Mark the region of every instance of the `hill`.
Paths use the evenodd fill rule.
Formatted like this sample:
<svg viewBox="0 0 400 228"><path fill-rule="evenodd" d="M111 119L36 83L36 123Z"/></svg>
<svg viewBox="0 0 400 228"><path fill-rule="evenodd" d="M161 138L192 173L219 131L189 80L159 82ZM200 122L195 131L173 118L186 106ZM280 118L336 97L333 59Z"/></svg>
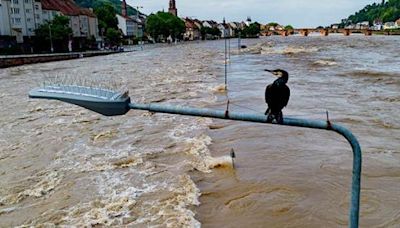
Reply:
<svg viewBox="0 0 400 228"><path fill-rule="evenodd" d="M110 4L115 8L115 12L120 14L121 12L121 1L119 0L75 0L76 3L80 6L86 8L93 8L93 9L98 7L105 3L109 3ZM131 6L128 5L128 14L129 16L134 15L136 15L136 9L135 9Z"/></svg>
<svg viewBox="0 0 400 228"><path fill-rule="evenodd" d="M380 3L374 3L366 6L361 10L352 15L347 18L348 23L358 23L364 21L368 21L372 24L374 20L380 20L384 22L394 21L400 18L400 0L382 0L382 2Z"/></svg>

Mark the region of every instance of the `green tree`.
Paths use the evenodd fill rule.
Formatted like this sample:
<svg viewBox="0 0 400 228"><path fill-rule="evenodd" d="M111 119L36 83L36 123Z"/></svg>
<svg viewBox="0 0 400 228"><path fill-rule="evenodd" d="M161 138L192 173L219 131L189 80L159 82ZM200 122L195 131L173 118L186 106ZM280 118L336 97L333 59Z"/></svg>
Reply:
<svg viewBox="0 0 400 228"><path fill-rule="evenodd" d="M293 30L294 29L292 25L286 25L284 28L284 30Z"/></svg>
<svg viewBox="0 0 400 228"><path fill-rule="evenodd" d="M102 3L100 6L94 9L94 13L95 13L98 19L99 25L98 25L100 33L103 37L105 37L106 44L112 45L112 46L120 44L122 39L121 40L122 34L118 28L118 21L116 17L115 9L111 4L107 3Z"/></svg>
<svg viewBox="0 0 400 228"><path fill-rule="evenodd" d="M108 28L111 28L118 29L118 21L116 17L115 9L114 8L111 4L105 3L103 3L98 7L94 9L94 13L95 13L98 19L99 26L100 32L103 28L104 31L107 31Z"/></svg>
<svg viewBox="0 0 400 228"><path fill-rule="evenodd" d="M383 21L383 22L394 21L400 18L400 0L390 0L388 1L383 1L379 4L375 3L374 4L365 6L364 8L352 15L348 17L348 21L349 20L353 23L358 23L364 21L368 21L371 25L374 20L379 19Z"/></svg>
<svg viewBox="0 0 400 228"><path fill-rule="evenodd" d="M115 45L119 45L121 42L121 34L119 30L112 28L108 28L106 31L106 35L105 33L107 43L108 43L113 46Z"/></svg>
<svg viewBox="0 0 400 228"><path fill-rule="evenodd" d="M202 27L200 31L201 33L202 38L203 40L207 38L207 36L212 36L213 38L215 37L219 37L221 36L221 32L218 28L214 27L213 28L207 27Z"/></svg>
<svg viewBox="0 0 400 228"><path fill-rule="evenodd" d="M50 50L50 44L52 43L55 51L64 51L68 50L68 42L72 35L72 30L69 26L69 18L65 16L56 16L53 20L45 23L39 26L35 31L35 46L40 50ZM51 33L51 39L49 38Z"/></svg>
<svg viewBox="0 0 400 228"><path fill-rule="evenodd" d="M268 26L275 27L280 24L277 23L275 22L271 22L266 25Z"/></svg>
<svg viewBox="0 0 400 228"><path fill-rule="evenodd" d="M242 36L245 37L254 38L259 36L260 32L260 24L256 22L253 23L248 26L249 27L244 28L242 32Z"/></svg>
<svg viewBox="0 0 400 228"><path fill-rule="evenodd" d="M163 12L157 12L156 14L152 14L148 16L146 23L146 32L152 36L156 41L159 41L160 36L166 37L171 36L173 39L180 38L185 31L185 23L179 18L169 13Z"/></svg>

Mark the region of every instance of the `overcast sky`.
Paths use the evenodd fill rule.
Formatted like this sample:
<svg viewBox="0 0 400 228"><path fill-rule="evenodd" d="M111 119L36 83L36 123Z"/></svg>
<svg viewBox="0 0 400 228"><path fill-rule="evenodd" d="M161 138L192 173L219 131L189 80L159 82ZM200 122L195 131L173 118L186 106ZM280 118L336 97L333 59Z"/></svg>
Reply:
<svg viewBox="0 0 400 228"><path fill-rule="evenodd" d="M240 21L245 20L247 16L251 16L252 20L262 23L272 22L277 22L284 25L290 24L296 27L316 27L320 25L326 26L335 23L361 9L366 5L381 1L374 0L302 0L304 1L297 0L176 0L178 11L178 16L183 17L193 17L201 20L212 19L219 21L225 16L228 21ZM168 8L169 0L126 0L129 5L134 6L138 5L143 6L142 12L148 14L159 11L163 9L167 12Z"/></svg>

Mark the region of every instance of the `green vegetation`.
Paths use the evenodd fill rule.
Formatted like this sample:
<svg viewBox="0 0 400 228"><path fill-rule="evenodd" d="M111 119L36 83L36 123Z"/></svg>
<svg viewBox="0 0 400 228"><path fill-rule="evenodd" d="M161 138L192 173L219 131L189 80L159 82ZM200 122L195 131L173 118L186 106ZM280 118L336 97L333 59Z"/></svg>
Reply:
<svg viewBox="0 0 400 228"><path fill-rule="evenodd" d="M114 8L115 12L120 14L121 12L121 1L119 0L75 0L76 3L80 6L86 8L92 8L94 9L100 7L105 4L109 4L110 5ZM128 9L128 15L136 15L136 9L128 5L127 7Z"/></svg>
<svg viewBox="0 0 400 228"><path fill-rule="evenodd" d="M383 0L380 4L374 3L372 5L368 5L358 12L348 17L348 22L342 24L358 23L364 21L369 21L370 24L372 24L374 20L378 20L376 19L382 20L385 24L385 22L394 21L400 18L400 0L389 0L387 1Z"/></svg>
<svg viewBox="0 0 400 228"><path fill-rule="evenodd" d="M158 13L149 15L147 19L145 29L146 27L146 32L152 36L158 43L162 37L166 38L170 36L175 40L177 38L181 38L182 35L185 31L185 23L179 18L169 13L163 12L156 12Z"/></svg>
<svg viewBox="0 0 400 228"><path fill-rule="evenodd" d="M203 40L207 39L207 37L220 37L222 33L221 32L218 28L214 27L215 28L203 27L202 27L200 31L201 35Z"/></svg>
<svg viewBox="0 0 400 228"><path fill-rule="evenodd" d="M267 26L274 27L278 26L279 24L275 22L271 22L267 24Z"/></svg>
<svg viewBox="0 0 400 228"><path fill-rule="evenodd" d="M50 50L50 43L52 42L55 51L68 51L68 42L72 34L72 30L69 26L69 18L64 16L56 16L52 21L44 23L38 27L35 31L36 36L34 41L35 43L35 47L39 50L43 51ZM51 40L50 37L50 32L51 34Z"/></svg>
<svg viewBox="0 0 400 228"><path fill-rule="evenodd" d="M118 23L114 10L113 5L105 3L107 4L104 4L95 8L94 11L94 12L98 18L99 28L100 31L105 31L108 29L106 28L111 28L118 29Z"/></svg>
<svg viewBox="0 0 400 228"><path fill-rule="evenodd" d="M108 3L104 3L98 7L94 9L94 13L95 13L98 19L99 23L99 27L100 35L106 37L106 42L111 45L118 45L121 41L122 34L121 33L118 28L118 22L115 14L115 10L113 6Z"/></svg>
<svg viewBox="0 0 400 228"><path fill-rule="evenodd" d="M260 32L260 24L256 22L255 22L246 27L242 30L241 36L244 37L251 38L255 38L259 36Z"/></svg>
<svg viewBox="0 0 400 228"><path fill-rule="evenodd" d="M284 28L284 30L293 30L294 29L292 25L286 25Z"/></svg>

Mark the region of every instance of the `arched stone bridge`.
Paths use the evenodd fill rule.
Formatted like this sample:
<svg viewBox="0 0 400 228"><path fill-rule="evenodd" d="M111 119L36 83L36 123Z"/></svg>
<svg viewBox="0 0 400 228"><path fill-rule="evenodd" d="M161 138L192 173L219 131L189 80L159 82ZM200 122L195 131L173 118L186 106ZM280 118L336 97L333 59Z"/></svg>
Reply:
<svg viewBox="0 0 400 228"><path fill-rule="evenodd" d="M276 35L287 36L295 34L299 34L303 36L307 36L312 33L320 33L322 37L323 36L327 36L332 33L341 33L347 36L351 35L353 33L359 33L363 34L367 36L371 36L373 32L372 30L368 29L339 29L323 28L319 29L311 28L302 28L298 29L289 30L285 30L267 31L262 33L267 36L272 35Z"/></svg>

